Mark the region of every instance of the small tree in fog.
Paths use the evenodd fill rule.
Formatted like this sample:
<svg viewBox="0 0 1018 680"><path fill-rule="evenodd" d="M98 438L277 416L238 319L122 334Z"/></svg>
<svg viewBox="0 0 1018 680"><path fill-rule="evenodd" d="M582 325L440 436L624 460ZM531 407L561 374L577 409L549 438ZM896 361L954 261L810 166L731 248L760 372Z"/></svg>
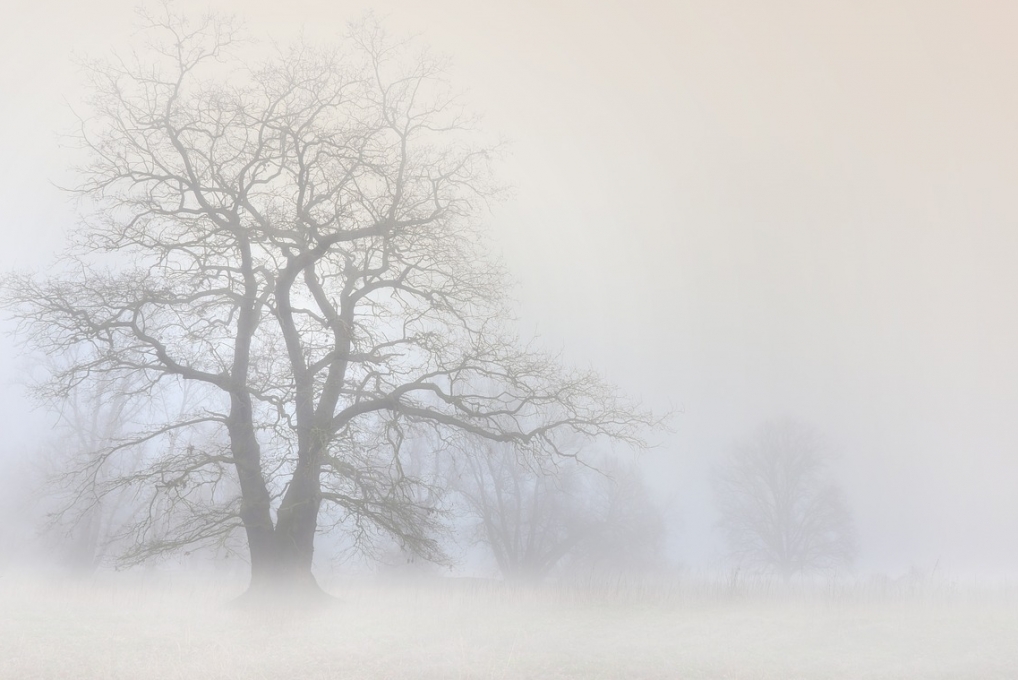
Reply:
<svg viewBox="0 0 1018 680"><path fill-rule="evenodd" d="M605 437L639 447L655 421L591 372L569 370L521 346L509 325L505 274L485 252L481 215L498 188L490 178L491 145L472 128L443 74L442 62L409 44L393 42L374 24L355 29L340 48L321 49L300 43L256 58L232 22L212 16L196 22L165 14L145 17L146 47L136 54L91 65L91 108L82 121L80 140L88 158L78 190L87 218L56 275L8 277L3 288L30 347L65 361L44 390L58 399L83 382L131 377L135 401L172 403L185 388L195 397L184 413L144 421L119 443L98 451L76 470L87 481L134 445L149 443L163 454L129 479L146 501L131 559L218 540L237 530L247 538L254 591L282 585L315 592L312 561L318 530L334 527L358 537L388 536L417 555L439 556L430 528L434 516L407 470L405 441L463 431L483 439L511 443L537 458L557 455L562 437ZM189 511L166 532L150 530L165 521L164 502Z"/></svg>
<svg viewBox="0 0 1018 680"><path fill-rule="evenodd" d="M640 469L636 463L606 457L597 461L596 468L584 468L580 471L584 481L585 507L595 522L594 529L567 557L567 569L575 571L613 574L637 572L664 566L665 516L660 506L653 501Z"/></svg>
<svg viewBox="0 0 1018 680"><path fill-rule="evenodd" d="M852 563L856 550L855 534L850 514L840 490L828 477L828 470L819 439L811 429L803 425L787 421L766 423L752 439L735 447L730 454L714 471L714 490L720 516L719 527L724 534L734 559L745 566L775 573L787 578L798 573L844 567Z"/></svg>
<svg viewBox="0 0 1018 680"><path fill-rule="evenodd" d="M110 382L96 382L87 390L83 385L71 390L58 406L62 417L35 458L43 475L34 494L48 516L43 526L49 536L57 539L56 551L64 565L76 572L91 572L103 562L125 525L140 508L139 502L120 481L135 471L145 453L144 447L134 447L133 455L98 471L96 476L85 483L67 470L74 470L94 452L113 446L139 412L138 404L129 398L130 384L123 379ZM111 483L119 488L107 488Z"/></svg>
<svg viewBox="0 0 1018 680"><path fill-rule="evenodd" d="M567 560L574 569L615 570L647 566L659 557L664 528L661 514L649 500L636 467L607 463L594 470L571 458L550 462L530 458L510 445L478 441L473 451L458 458L452 472L451 488L461 501L464 518L472 522L472 540L490 552L505 580L538 582Z"/></svg>

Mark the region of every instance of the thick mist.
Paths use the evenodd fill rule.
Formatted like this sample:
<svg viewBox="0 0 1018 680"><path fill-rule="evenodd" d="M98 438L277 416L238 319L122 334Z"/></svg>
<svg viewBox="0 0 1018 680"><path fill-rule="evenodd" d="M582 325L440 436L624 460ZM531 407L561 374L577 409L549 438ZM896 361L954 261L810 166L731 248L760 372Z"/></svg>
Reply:
<svg viewBox="0 0 1018 680"><path fill-rule="evenodd" d="M794 2L503 3L363 1L334 5L305 0L284 3L180 0L176 11L236 13L256 39L331 41L365 13L449 59L448 77L481 130L504 140L492 161L496 176L509 187L476 216L509 274L514 328L522 338L570 366L592 369L666 420L640 455L621 445L616 468L607 445L590 448L589 460L627 483L608 485L595 473L517 468L511 451L487 451L503 467L440 466L421 452L415 474L458 494L449 563L422 567L403 545L359 554L342 532L317 546L315 572L355 610L334 629L348 631L378 597L393 612L409 588L415 608L404 631L422 651L376 677L439 677L456 667L484 676L548 674L571 637L544 643L529 625L555 630L573 615L618 650L640 636L605 620L603 607L632 607L634 622L654 600L684 612L677 620L655 611L677 637L729 629L742 657L720 664L724 644L670 659L646 673L660 678L684 664L710 678L824 669L856 678L888 666L812 660L811 649L837 649L840 633L806 635L816 623L849 633L858 654L876 644L878 626L852 628L867 611L917 633L888 643L905 669L913 649L939 650L940 667L966 671L962 656L985 643L986 673L1011 664L991 633L970 644L948 624L954 611L982 617L995 592L1006 603L1018 561L1018 427L1012 413L1017 404L1018 213L1012 191L1018 180L1018 56L1012 35L1018 11L1004 2L870 2L816 5ZM136 40L134 2L107 0L89 5L45 0L8 9L0 49L0 269L47 273L79 224L82 205L60 187L78 187L77 116L91 116L82 64ZM767 432L783 423L809 435L808 455L820 461L801 498L825 498L848 519L838 560L769 561L737 554L725 502L717 487L741 452L767 449ZM62 540L41 526L54 501L45 497L68 423L30 399L28 386L46 370L7 333L0 340L0 546L0 574L38 568L64 574ZM226 561L200 551L127 571L131 586L161 584L146 595L171 618L168 591L240 593L246 576L242 541ZM515 524L543 537L530 552L484 533L488 495L516 485ZM65 583L53 593L17 596L15 609L56 611L62 598L104 598ZM746 616L771 617L784 636L768 653L734 603L747 603ZM488 605L504 616L458 648L444 646ZM595 660L564 673L625 675L626 664L589 647ZM90 578L93 588L117 588L112 551ZM986 630L1012 630L1015 622L1001 609ZM3 623L26 638L60 634L23 629L12 619ZM202 586L182 586L191 570L210 579ZM930 624L916 601L940 603ZM561 550L564 557L543 571L535 563ZM438 611L442 626L424 635L430 613ZM520 585L523 573L540 573L540 586ZM607 539L583 543L595 524ZM410 671L432 658L431 676ZM3 314L0 330L14 332L15 323ZM828 595L837 605L818 615ZM99 629L120 630L109 618Z"/></svg>
<svg viewBox="0 0 1018 680"><path fill-rule="evenodd" d="M1012 250L1014 72L1004 4L978 12L953 3L813 9L783 3L757 9L738 3L651 4L629 12L606 5L483 9L449 2L437 13L382 3L373 8L397 30L419 31L435 49L452 55L455 79L488 126L510 141L502 173L515 187L514 197L494 207L491 222L519 291L521 324L574 363L589 363L650 404L679 409L670 434L651 458L662 495L674 495L682 521L674 552L683 562L700 565L716 558L702 473L712 459L771 416L801 417L825 433L838 456L864 541L861 563L893 569L939 560L961 571L1006 571L1016 555L1004 537L1014 533L1018 510L1011 488L1016 432L1009 416L1015 393ZM132 15L126 3L46 12L45 3L16 10L8 25L23 27L4 43L3 108L5 266L45 267L75 220L73 204L52 186L67 181L74 152L59 135L74 131L70 109L82 106L76 59L127 39ZM4 340L5 461L31 445L43 418L30 416L17 384L29 373ZM319 18L309 23L303 12L223 4L216 10L241 11L253 30L330 35L359 10L312 10Z"/></svg>

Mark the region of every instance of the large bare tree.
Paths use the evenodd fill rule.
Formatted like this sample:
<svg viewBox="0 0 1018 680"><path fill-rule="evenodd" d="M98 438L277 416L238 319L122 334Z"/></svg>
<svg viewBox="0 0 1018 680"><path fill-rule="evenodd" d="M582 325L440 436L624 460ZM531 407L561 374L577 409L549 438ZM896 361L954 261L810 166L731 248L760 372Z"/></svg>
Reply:
<svg viewBox="0 0 1018 680"><path fill-rule="evenodd" d="M798 573L846 567L852 562L856 549L855 533L850 513L839 487L831 480L819 437L810 427L794 421L786 420L765 423L752 439L734 448L730 454L714 471L714 489L720 515L719 526L728 541L733 556L741 565L775 573L786 579Z"/></svg>
<svg viewBox="0 0 1018 680"><path fill-rule="evenodd" d="M387 533L418 554L439 554L429 529L432 514L402 464L407 439L456 431L498 442L510 442L538 457L557 454L563 437L607 437L641 447L654 420L589 371L570 371L520 345L508 324L504 273L485 251L481 215L497 189L488 175L492 148L470 125L444 77L442 63L411 43L393 42L372 22L359 26L337 49L298 44L265 55L249 41L240 41L234 22L212 15L193 22L168 12L144 17L143 49L89 65L91 96L79 137L88 159L78 188L84 219L55 275L5 278L4 297L19 319L27 347L66 360L41 390L57 399L82 382L131 375L133 399L171 401L187 386L193 399L180 417L151 422L97 452L77 471L87 479L136 444L162 439L164 452L138 480L152 497L150 521L158 521L159 495L185 503L196 486L215 489L221 499L228 475L240 491L232 498L196 504L187 524L172 539L138 540L135 557L217 539L242 527L250 551L253 592L282 584L313 591L312 560L316 530L338 525ZM209 426L222 433L223 446L209 444Z"/></svg>

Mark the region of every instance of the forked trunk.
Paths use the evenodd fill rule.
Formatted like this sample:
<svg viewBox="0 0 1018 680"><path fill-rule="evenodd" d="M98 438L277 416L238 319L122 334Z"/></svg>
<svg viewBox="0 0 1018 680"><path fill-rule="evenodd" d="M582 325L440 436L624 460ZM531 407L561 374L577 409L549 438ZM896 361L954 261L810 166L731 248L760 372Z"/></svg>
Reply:
<svg viewBox="0 0 1018 680"><path fill-rule="evenodd" d="M298 465L288 486L278 512L275 533L278 577L283 588L320 590L312 572L315 534L317 530L317 519L321 503L319 474L312 466L302 461Z"/></svg>
<svg viewBox="0 0 1018 680"><path fill-rule="evenodd" d="M314 538L320 501L317 475L305 465L299 465L285 495L274 525L271 514L271 498L261 469L260 450L252 425L250 399L246 394L233 395L231 419L228 424L232 451L240 484L242 500L240 513L249 548L251 571L250 587L245 599L319 599L324 595L311 572Z"/></svg>
<svg viewBox="0 0 1018 680"><path fill-rule="evenodd" d="M312 572L314 539L317 528L317 517L321 502L318 485L318 475L306 465L299 464L285 494L279 509L275 526L269 536L248 529L248 537L251 549L252 578L248 596L258 599L267 599L301 605L326 599Z"/></svg>

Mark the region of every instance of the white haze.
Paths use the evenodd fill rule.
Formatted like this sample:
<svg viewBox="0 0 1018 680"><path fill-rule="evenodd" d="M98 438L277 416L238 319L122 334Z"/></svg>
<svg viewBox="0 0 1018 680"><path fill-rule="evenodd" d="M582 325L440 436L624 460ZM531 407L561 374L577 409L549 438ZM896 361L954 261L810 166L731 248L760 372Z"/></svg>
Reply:
<svg viewBox="0 0 1018 680"><path fill-rule="evenodd" d="M1018 7L1012 3L911 0L816 3L791 1L543 2L252 0L184 1L179 9L237 12L256 35L329 37L372 8L396 33L414 33L453 60L452 76L486 126L511 142L500 174L516 191L489 216L496 241L516 281L521 329L574 364L592 366L657 410L675 409L669 432L643 462L659 501L668 507L670 559L690 569L711 572L723 565L708 481L711 464L768 418L792 416L823 433L858 526L860 549L854 575L866 584L873 574L945 573L957 578L1005 578L1018 572L1018 203L1014 199L1018 178ZM41 0L5 7L0 38L0 267L45 267L75 224L74 207L53 185L73 182L67 166L74 155L56 136L75 127L69 108L82 105L74 55L100 55L131 38L134 0ZM43 440L50 421L27 401L20 385L33 370L19 361L13 341L0 338L0 490L9 500L20 485L22 465ZM0 568L20 554L31 532L1 500ZM791 613L788 626L855 615L848 605L832 614ZM483 677L514 677L497 666L513 652L500 648L485 658ZM790 667L762 662L760 677L781 677ZM847 667L842 677L870 677L868 667ZM693 665L710 678L731 668ZM910 608L892 614L914 622L923 617Z"/></svg>
<svg viewBox="0 0 1018 680"><path fill-rule="evenodd" d="M237 594L236 583L220 578L197 585L189 581L123 581L114 587L102 582L44 587L32 583L15 592L0 585L0 632L6 642L0 677L93 678L284 678L385 680L444 680L448 678L639 678L669 680L679 677L744 680L824 677L850 680L900 678L953 679L1010 678L1018 658L1013 642L1018 626L1014 591L956 592L922 589L921 593L858 587L822 594L806 591L781 594L751 587L731 589L725 582L649 584L639 581L576 584L568 588L508 588L486 583L357 581L346 578L326 586L339 597L339 604L322 612L252 612L221 606L222 593Z"/></svg>

